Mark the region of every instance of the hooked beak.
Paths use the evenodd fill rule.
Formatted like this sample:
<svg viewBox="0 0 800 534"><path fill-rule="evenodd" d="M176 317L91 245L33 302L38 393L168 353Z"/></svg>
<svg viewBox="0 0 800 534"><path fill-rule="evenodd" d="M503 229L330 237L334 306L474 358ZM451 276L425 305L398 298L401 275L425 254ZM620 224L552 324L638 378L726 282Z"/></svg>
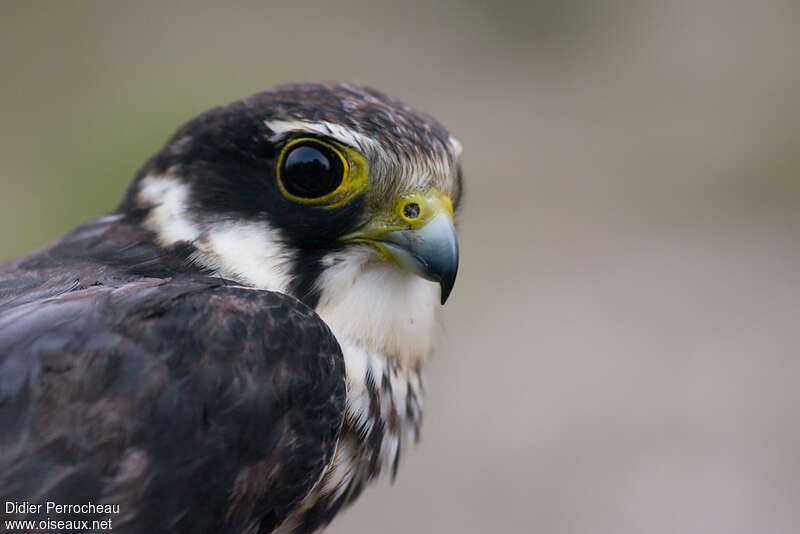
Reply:
<svg viewBox="0 0 800 534"><path fill-rule="evenodd" d="M454 285L457 273L459 253L455 230L452 220L447 213L438 213L423 226L417 229L392 231L384 234L378 243L392 260L399 265L423 278L440 283L441 291L441 304L445 303Z"/></svg>
<svg viewBox="0 0 800 534"><path fill-rule="evenodd" d="M425 279L439 283L441 292L441 303L444 304L450 295L456 279L459 257L459 251L453 217L452 202L445 193L436 188L425 192L413 192L402 196L392 212L377 215L366 224L354 232L343 237L345 241L365 242L371 244L380 250L386 259L411 272Z"/></svg>

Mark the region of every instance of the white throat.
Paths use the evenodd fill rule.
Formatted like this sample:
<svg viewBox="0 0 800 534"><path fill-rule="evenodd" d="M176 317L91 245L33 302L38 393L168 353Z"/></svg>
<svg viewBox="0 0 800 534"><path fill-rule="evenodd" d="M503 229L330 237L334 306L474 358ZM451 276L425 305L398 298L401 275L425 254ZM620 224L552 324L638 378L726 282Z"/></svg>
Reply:
<svg viewBox="0 0 800 534"><path fill-rule="evenodd" d="M380 353L392 358L402 367L420 364L428 357L432 349L437 323L439 292L437 284L425 280L396 266L377 259L375 252L369 245L359 245L346 251L329 255L322 261L325 268L317 284L320 296L316 311L336 334L339 340L359 344L365 351Z"/></svg>

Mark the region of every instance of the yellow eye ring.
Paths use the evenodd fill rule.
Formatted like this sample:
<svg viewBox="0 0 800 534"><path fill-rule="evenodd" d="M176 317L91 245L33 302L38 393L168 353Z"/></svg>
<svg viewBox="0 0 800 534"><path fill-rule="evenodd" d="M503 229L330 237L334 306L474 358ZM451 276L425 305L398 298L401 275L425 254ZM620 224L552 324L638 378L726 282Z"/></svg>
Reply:
<svg viewBox="0 0 800 534"><path fill-rule="evenodd" d="M291 141L283 148L279 157L276 173L279 187L283 195L296 202L307 203L323 203L334 195L344 181L345 177L349 174L349 166L346 159L339 149L331 144L315 138L299 138Z"/></svg>
<svg viewBox="0 0 800 534"><path fill-rule="evenodd" d="M276 177L278 188L286 198L296 203L332 208L344 205L353 197L365 189L368 173L366 161L358 152L334 142L310 137L301 137L291 141L284 146L279 155L276 168Z"/></svg>

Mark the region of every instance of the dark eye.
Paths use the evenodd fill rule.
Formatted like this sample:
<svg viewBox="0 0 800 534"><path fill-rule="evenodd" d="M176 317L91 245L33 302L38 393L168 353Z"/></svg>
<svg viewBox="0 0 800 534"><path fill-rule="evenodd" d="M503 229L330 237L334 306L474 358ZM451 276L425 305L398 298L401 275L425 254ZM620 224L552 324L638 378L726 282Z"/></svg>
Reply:
<svg viewBox="0 0 800 534"><path fill-rule="evenodd" d="M286 192L293 196L308 199L321 197L335 190L343 181L345 171L343 157L330 147L317 141L308 140L299 142L289 147L281 160L279 176Z"/></svg>

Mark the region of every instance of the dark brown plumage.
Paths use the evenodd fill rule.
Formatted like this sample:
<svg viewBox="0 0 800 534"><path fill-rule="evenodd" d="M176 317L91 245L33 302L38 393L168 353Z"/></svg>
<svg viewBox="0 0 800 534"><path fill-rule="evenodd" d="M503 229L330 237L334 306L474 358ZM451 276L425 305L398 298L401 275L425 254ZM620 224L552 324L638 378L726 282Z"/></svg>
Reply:
<svg viewBox="0 0 800 534"><path fill-rule="evenodd" d="M255 291L184 268L176 252L156 250L144 235L117 218L89 222L46 250L0 268L0 446L0 490L3 500L66 503L106 502L120 505L120 515L112 517L115 532L238 532L255 522L258 532L271 532L315 483L332 455L342 420L345 389L343 363L338 344L326 325L309 309L291 297L267 291ZM119 265L101 259L115 257ZM171 277L158 277L167 268Z"/></svg>

